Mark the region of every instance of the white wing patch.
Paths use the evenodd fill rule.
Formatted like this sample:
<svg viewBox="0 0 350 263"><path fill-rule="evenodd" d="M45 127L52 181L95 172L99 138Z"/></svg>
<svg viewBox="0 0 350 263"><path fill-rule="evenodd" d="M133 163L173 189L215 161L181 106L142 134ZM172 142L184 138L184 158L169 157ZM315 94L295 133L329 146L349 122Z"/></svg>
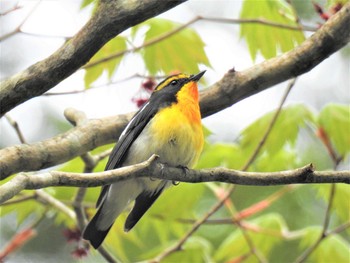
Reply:
<svg viewBox="0 0 350 263"><path fill-rule="evenodd" d="M149 103L148 101L140 110L137 114L135 114L126 127L121 134L119 138L120 139L125 135L127 130L129 129L131 125L134 121L136 116L142 112L146 107Z"/></svg>

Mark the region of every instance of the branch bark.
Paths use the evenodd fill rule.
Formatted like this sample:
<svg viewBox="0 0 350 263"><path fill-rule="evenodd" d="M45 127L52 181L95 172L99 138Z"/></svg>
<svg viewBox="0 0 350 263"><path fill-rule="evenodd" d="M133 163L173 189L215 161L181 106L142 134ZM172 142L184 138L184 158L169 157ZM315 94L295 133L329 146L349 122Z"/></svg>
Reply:
<svg viewBox="0 0 350 263"><path fill-rule="evenodd" d="M29 99L40 95L52 88L61 81L69 76L89 61L89 60L101 47L111 39L123 31L149 18L153 17L178 5L186 0L161 1L155 0L131 1L101 0L95 13L85 26L71 39L53 54L47 58L31 66L27 69L13 76L1 83L0 87L0 99L1 103L0 116L14 108Z"/></svg>
<svg viewBox="0 0 350 263"><path fill-rule="evenodd" d="M347 3L338 13L333 16L314 34L302 44L293 50L275 58L271 59L240 72L230 70L222 79L200 94L200 105L203 118L229 107L237 102L266 89L276 84L309 71L332 54L347 44L350 40L350 3ZM62 163L104 144L115 142L130 118L132 114L104 118L97 120L89 120L66 132L50 139L36 143L13 146L0 150L0 180L5 178L14 173L38 170ZM164 9L166 4L162 4Z"/></svg>
<svg viewBox="0 0 350 263"><path fill-rule="evenodd" d="M47 187L56 186L89 187L101 186L119 181L136 178L145 177L192 183L211 182L220 182L244 185L273 185L296 184L325 183L345 183L350 184L350 171L315 171L311 164L304 167L293 170L265 173L236 171L225 168L217 168L197 170L185 169L173 167L160 163L157 156L153 155L150 159L142 163L117 169L94 173L73 173L57 171L53 171L35 174L29 174L21 173L0 187L0 203L6 201L25 189L39 189Z"/></svg>

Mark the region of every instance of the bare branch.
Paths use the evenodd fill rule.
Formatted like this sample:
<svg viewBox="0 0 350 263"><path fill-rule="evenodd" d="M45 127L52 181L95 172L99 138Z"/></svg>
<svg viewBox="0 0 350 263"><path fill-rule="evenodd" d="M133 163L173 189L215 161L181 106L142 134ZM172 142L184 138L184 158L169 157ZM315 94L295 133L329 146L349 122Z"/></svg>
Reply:
<svg viewBox="0 0 350 263"><path fill-rule="evenodd" d="M49 204L51 208L52 207L62 212L70 218L74 220L76 219L76 217L74 211L64 204L59 200L55 198L51 195L47 193L41 189L38 190L36 190L35 193L36 198L40 199L40 201L46 204Z"/></svg>
<svg viewBox="0 0 350 263"><path fill-rule="evenodd" d="M5 117L9 123L14 129L15 130L18 137L21 143L25 143L26 142L22 132L17 122L18 121L16 121L9 116L9 114L5 114Z"/></svg>
<svg viewBox="0 0 350 263"><path fill-rule="evenodd" d="M197 170L185 170L180 168L170 167L160 163L156 155L153 155L150 159L142 163L113 170L94 173L73 173L58 171L54 171L37 174L27 174L23 173L19 174L9 181L0 186L0 203L9 199L24 189L38 189L53 186L62 186L89 187L100 186L124 180L141 177L149 177L168 180L193 183L210 182L220 182L245 185L273 185L296 184L325 183L350 183L350 171L314 171L313 166L309 165L298 169L278 172L265 173L237 171L224 168L217 168Z"/></svg>

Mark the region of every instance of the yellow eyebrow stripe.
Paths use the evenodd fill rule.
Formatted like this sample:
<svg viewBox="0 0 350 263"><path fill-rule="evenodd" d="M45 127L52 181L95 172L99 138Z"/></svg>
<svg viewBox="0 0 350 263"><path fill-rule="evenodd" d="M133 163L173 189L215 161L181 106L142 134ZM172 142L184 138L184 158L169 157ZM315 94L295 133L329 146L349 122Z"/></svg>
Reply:
<svg viewBox="0 0 350 263"><path fill-rule="evenodd" d="M162 89L168 85L169 85L170 82L174 80L185 78L189 78L191 76L184 74L180 74L172 76L171 76L166 79L162 82L156 87L155 91L158 91Z"/></svg>

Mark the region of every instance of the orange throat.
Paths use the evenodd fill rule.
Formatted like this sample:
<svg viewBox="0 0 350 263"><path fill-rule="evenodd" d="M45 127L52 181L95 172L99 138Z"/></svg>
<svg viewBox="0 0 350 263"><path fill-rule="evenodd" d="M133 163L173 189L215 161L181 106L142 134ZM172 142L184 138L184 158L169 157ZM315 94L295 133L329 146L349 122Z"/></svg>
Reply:
<svg viewBox="0 0 350 263"><path fill-rule="evenodd" d="M199 105L199 94L198 90L197 83L193 82L189 82L177 93L178 105L179 108L189 120L191 123L196 124L200 124L201 122L201 117Z"/></svg>

